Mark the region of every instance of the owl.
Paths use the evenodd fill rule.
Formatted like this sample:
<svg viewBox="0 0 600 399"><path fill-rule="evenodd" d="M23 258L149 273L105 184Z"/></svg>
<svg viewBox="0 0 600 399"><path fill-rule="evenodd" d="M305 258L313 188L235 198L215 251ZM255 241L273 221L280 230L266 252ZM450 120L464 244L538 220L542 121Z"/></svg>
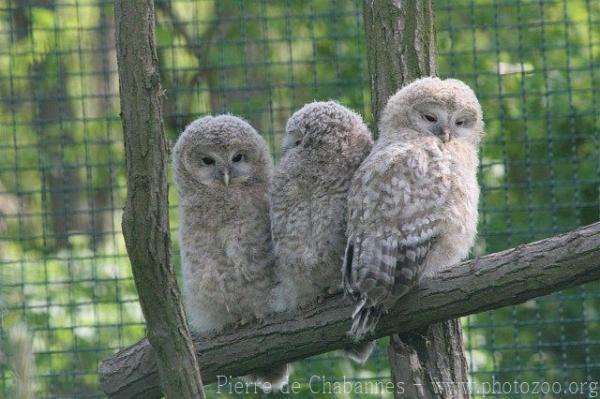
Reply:
<svg viewBox="0 0 600 399"><path fill-rule="evenodd" d="M271 199L271 218L277 277L279 285L274 295L275 311L295 309L314 302L326 295L341 289L341 268L345 246L347 196L352 176L372 147L371 134L359 115L333 101L309 103L291 116L287 123L285 135L282 142L282 159L275 171ZM364 362L374 346L369 343L363 348L349 348L348 355L357 362Z"/></svg>
<svg viewBox="0 0 600 399"><path fill-rule="evenodd" d="M372 332L381 314L419 282L421 277L449 267L466 257L475 240L478 215L477 207L479 194L477 179L478 151L484 128L481 107L473 91L460 80L429 77L415 81L403 88L389 99L379 122L380 135L372 151L357 171L351 183L348 204L348 240L345 253L343 270L345 291L357 302L350 333L357 341Z"/></svg>
<svg viewBox="0 0 600 399"><path fill-rule="evenodd" d="M286 125L286 133L282 142L282 158L274 174L271 201L271 219L277 278L281 285L275 299L276 311L291 309L314 302L317 298L341 287L341 267L345 245L347 193L352 176L362 161L368 154L372 145L370 132L359 115L333 101L309 103L291 116Z"/></svg>
<svg viewBox="0 0 600 399"><path fill-rule="evenodd" d="M263 138L245 120L229 115L203 117L192 122L179 138L174 148L174 174L179 200L180 225L179 232L183 280L183 300L191 330L197 333L219 332L229 325L244 324L254 319L262 319L269 311L269 296L274 284L274 263L271 240L268 196L273 170L271 155ZM267 373L274 386L287 382L287 366L283 366L276 372L270 369ZM258 374L253 380L261 379Z"/></svg>

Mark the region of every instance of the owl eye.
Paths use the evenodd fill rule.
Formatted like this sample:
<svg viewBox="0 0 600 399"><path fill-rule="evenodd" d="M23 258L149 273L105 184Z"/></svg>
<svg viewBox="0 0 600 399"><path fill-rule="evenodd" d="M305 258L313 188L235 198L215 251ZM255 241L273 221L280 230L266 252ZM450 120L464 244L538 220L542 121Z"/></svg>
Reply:
<svg viewBox="0 0 600 399"><path fill-rule="evenodd" d="M244 157L243 154L239 153L237 154L232 158L232 162L236 163L242 161Z"/></svg>
<svg viewBox="0 0 600 399"><path fill-rule="evenodd" d="M458 120L460 121L456 121L456 125L458 126L462 126L464 123L464 121L462 120Z"/></svg>
<svg viewBox="0 0 600 399"><path fill-rule="evenodd" d="M436 117L430 114L422 114L423 118L430 122L435 122L437 121Z"/></svg>
<svg viewBox="0 0 600 399"><path fill-rule="evenodd" d="M212 165L216 162L215 161L213 158L207 157L203 157L201 160L204 165Z"/></svg>
<svg viewBox="0 0 600 399"><path fill-rule="evenodd" d="M300 145L302 141L300 140L296 140L294 144L295 146L299 146Z"/></svg>

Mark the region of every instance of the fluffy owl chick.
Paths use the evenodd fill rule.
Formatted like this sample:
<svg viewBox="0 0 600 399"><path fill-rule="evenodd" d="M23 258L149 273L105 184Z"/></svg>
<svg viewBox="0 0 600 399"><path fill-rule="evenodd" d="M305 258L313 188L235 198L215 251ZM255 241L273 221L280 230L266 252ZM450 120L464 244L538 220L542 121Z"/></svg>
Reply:
<svg viewBox="0 0 600 399"><path fill-rule="evenodd" d="M482 110L474 92L462 82L452 79L424 78L409 84L390 98L382 114L379 125L380 136L372 151L354 176L349 193L348 216L348 240L344 263L344 288L357 303L350 334L357 340L372 332L382 312L417 284L421 277L452 265L466 257L474 242L478 216L477 208L479 192L476 176L478 164L478 148L483 132Z"/></svg>
<svg viewBox="0 0 600 399"><path fill-rule="evenodd" d="M294 113L287 123L282 145L283 156L274 174L271 201L271 217L273 240L275 250L277 279L281 283L275 297L275 308L279 311L293 309L313 302L322 296L341 287L340 267L342 263L345 245L347 194L353 174L371 149L372 143L370 132L359 115L333 101L309 103Z"/></svg>
<svg viewBox="0 0 600 399"><path fill-rule="evenodd" d="M371 134L359 115L334 101L309 103L292 115L288 122L282 144L282 159L275 172L271 200L271 217L278 285L274 295L274 307L278 312L301 307L341 288L341 268L345 246L347 196L352 176L372 147ZM347 349L347 354L354 360L361 363L366 360L374 347L374 342Z"/></svg>
<svg viewBox="0 0 600 399"><path fill-rule="evenodd" d="M183 301L192 331L199 333L216 332L231 324L243 324L253 319L260 319L269 312L269 294L274 284L274 269L270 229L268 194L272 175L272 160L265 141L248 123L233 115L203 117L192 122L178 139L174 149L174 173L179 198L180 222L179 237L181 249L183 284ZM287 382L287 366L282 366L277 373L270 369L266 374L274 387ZM262 380L258 374L254 380Z"/></svg>

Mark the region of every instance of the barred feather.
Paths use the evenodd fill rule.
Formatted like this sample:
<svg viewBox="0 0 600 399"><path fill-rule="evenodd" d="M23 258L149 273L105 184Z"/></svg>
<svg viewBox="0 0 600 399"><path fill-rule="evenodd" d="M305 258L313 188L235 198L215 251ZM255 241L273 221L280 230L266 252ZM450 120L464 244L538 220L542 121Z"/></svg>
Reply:
<svg viewBox="0 0 600 399"><path fill-rule="evenodd" d="M365 307L366 301L361 301L354 312L352 325L349 334L355 341L361 341L374 332L376 326L381 316L384 312L384 308L383 305L378 305L371 307Z"/></svg>
<svg viewBox="0 0 600 399"><path fill-rule="evenodd" d="M357 304L350 332L357 340L372 332L381 314L415 286L422 276L450 266L466 256L473 243L476 231L478 190L476 176L478 161L477 150L483 127L481 108L472 90L459 81L425 78L405 87L389 99L379 122L380 135L370 154L354 175L348 198L348 246L344 268L344 285ZM439 113L439 121L469 113L471 120L469 128L462 127L459 133L454 126L446 126L452 134L452 138L442 139L432 132L431 124L423 120L422 114L429 106L434 113Z"/></svg>

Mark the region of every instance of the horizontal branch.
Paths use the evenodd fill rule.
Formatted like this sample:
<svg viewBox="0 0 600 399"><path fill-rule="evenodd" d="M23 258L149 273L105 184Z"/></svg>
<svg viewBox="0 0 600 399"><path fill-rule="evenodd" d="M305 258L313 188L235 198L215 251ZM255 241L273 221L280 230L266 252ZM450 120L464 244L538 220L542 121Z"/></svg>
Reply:
<svg viewBox="0 0 600 399"><path fill-rule="evenodd" d="M600 279L600 223L596 223L568 233L462 263L432 278L424 280L416 290L400 300L396 306L381 319L373 338L415 330L436 322L520 303L567 288ZM237 376L274 364L293 361L348 346L352 343L346 333L350 325L353 306L347 298L337 295L299 314L278 314L259 324L250 325L218 336L195 339L197 355L205 383L215 382L218 375ZM102 390L111 398L130 398L134 397L157 398L161 395L160 385L154 353L145 339L103 362L99 369Z"/></svg>

